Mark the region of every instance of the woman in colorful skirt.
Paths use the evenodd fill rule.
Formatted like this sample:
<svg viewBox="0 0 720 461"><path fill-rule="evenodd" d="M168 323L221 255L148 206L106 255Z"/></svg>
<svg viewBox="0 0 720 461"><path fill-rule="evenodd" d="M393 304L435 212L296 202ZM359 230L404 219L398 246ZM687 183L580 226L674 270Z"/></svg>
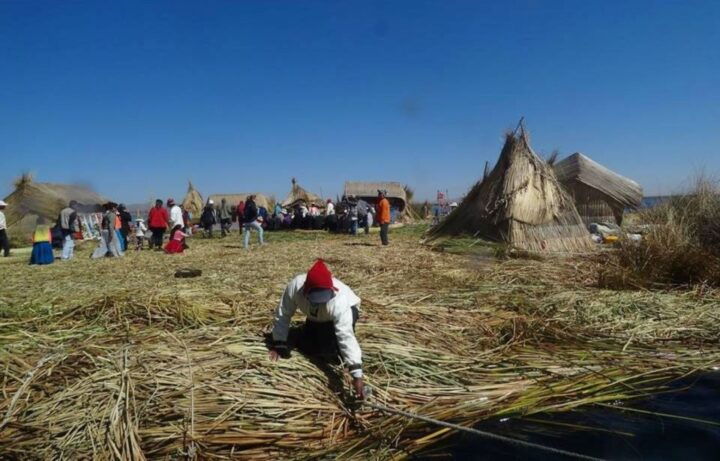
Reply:
<svg viewBox="0 0 720 461"><path fill-rule="evenodd" d="M30 262L30 264L41 265L52 264L54 261L54 256L51 244L52 239L50 227L45 222L44 218L40 217L37 220L36 228L33 235L33 247Z"/></svg>
<svg viewBox="0 0 720 461"><path fill-rule="evenodd" d="M188 235L183 232L181 224L176 224L172 230L171 234L171 238L168 244L166 245L165 250L166 253L182 253L186 247L184 240Z"/></svg>

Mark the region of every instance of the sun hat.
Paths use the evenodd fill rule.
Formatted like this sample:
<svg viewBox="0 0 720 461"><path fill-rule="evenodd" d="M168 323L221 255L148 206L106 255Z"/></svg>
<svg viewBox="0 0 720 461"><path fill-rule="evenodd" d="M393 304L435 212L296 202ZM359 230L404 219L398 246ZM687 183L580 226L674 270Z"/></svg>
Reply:
<svg viewBox="0 0 720 461"><path fill-rule="evenodd" d="M5 201L1 200L0 201L0 206L7 206L7 203Z"/></svg>

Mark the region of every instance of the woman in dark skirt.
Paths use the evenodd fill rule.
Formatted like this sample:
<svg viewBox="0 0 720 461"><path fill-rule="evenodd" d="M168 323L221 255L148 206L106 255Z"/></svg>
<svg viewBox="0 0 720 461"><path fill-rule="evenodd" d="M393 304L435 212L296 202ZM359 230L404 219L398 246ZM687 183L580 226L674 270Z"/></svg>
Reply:
<svg viewBox="0 0 720 461"><path fill-rule="evenodd" d="M52 264L54 261L54 256L51 243L52 240L50 228L42 217L38 217L37 224L33 236L33 248L31 256L30 264L41 265Z"/></svg>

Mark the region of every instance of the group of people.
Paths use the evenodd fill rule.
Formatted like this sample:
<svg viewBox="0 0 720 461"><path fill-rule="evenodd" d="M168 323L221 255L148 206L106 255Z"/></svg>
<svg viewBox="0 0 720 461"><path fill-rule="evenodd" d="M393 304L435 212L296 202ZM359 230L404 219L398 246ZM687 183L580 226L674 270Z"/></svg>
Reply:
<svg viewBox="0 0 720 461"><path fill-rule="evenodd" d="M209 200L203 209L200 219L200 223L206 238L212 238L213 234L213 228L216 224L220 224L222 238L229 234L234 221L239 223L243 237L243 245L245 249L249 248L250 238L251 232L257 232L259 245L264 245L264 224L267 219L268 213L264 207L260 207L255 203L256 195L249 195L245 201L240 201L234 208L229 204L225 198L222 198L219 207L216 208L213 200Z"/></svg>

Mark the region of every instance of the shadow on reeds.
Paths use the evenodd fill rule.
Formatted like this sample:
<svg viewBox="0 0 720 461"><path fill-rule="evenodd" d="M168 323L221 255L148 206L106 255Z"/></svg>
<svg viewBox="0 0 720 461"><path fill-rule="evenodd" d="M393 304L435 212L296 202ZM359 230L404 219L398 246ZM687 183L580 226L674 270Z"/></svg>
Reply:
<svg viewBox="0 0 720 461"><path fill-rule="evenodd" d="M294 351L299 353L314 365L326 376L329 390L334 394L343 402L349 405L352 399L350 395L345 388L340 363L339 354L334 343L328 346L320 344L306 334L304 325L299 326L294 326L289 329L287 342L288 348L288 355L281 357L281 360L289 359ZM266 333L264 338L266 347L270 350L273 344L272 333Z"/></svg>
<svg viewBox="0 0 720 461"><path fill-rule="evenodd" d="M378 245L366 242L347 242L349 243L344 243L345 246L357 246L372 247L376 247L380 245Z"/></svg>

